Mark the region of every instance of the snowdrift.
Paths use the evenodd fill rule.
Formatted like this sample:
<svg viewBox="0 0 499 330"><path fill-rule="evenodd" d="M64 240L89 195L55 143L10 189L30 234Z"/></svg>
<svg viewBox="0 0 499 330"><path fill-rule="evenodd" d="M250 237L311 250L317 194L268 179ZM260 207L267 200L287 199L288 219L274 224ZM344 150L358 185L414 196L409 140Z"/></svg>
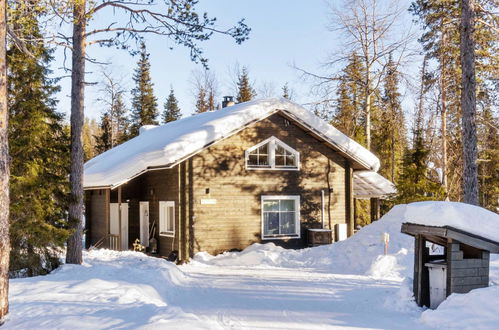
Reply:
<svg viewBox="0 0 499 330"><path fill-rule="evenodd" d="M363 228L353 236L346 240L329 245L299 250L286 250L271 243L265 244L254 244L240 252L229 252L216 256L212 256L206 253L197 253L193 262L213 265L237 267L246 266L269 266L295 268L309 268L320 271L341 274L369 275L378 278L399 278L412 277L414 240L411 236L400 233L402 223L407 222L438 226L448 225L463 230L491 239L499 240L499 215L482 208L466 204L454 202L419 202L415 203L398 205L393 208L379 220ZM383 255L384 247L382 240L383 233L390 234L389 255Z"/></svg>

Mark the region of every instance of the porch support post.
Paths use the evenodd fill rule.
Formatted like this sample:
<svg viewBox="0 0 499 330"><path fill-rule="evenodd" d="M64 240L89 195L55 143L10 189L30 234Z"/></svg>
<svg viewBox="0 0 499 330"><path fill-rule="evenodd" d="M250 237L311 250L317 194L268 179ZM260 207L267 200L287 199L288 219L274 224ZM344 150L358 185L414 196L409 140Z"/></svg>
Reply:
<svg viewBox="0 0 499 330"><path fill-rule="evenodd" d="M111 232L110 227L110 189L105 189L104 194L105 192L105 222L107 229L107 248L111 249L112 247L110 235Z"/></svg>
<svg viewBox="0 0 499 330"><path fill-rule="evenodd" d="M121 251L122 249L122 209L121 211L122 204L121 206L122 200L122 189L120 185L118 188L118 221L119 225L118 234L119 237L118 242L118 250Z"/></svg>
<svg viewBox="0 0 499 330"><path fill-rule="evenodd" d="M354 202L353 195L353 171L350 162L347 161L345 165L345 201L346 205L345 205L347 229L348 236L352 236L354 232L354 213L353 200Z"/></svg>
<svg viewBox="0 0 499 330"><path fill-rule="evenodd" d="M371 222L378 220L379 220L380 216L380 203L379 198L370 198L370 204Z"/></svg>

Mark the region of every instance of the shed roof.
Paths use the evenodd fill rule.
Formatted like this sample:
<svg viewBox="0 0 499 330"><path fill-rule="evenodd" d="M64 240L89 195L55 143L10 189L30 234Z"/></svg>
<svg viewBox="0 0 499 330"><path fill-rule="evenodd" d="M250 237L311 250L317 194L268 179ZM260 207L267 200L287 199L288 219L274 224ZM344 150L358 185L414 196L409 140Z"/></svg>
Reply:
<svg viewBox="0 0 499 330"><path fill-rule="evenodd" d="M353 177L353 183L354 197L358 199L373 198L384 198L388 196L396 193L396 189L393 183L374 171L355 171Z"/></svg>
<svg viewBox="0 0 499 330"><path fill-rule="evenodd" d="M170 168L221 139L229 137L244 128L277 112L281 113L299 124L310 132L323 140L353 162L357 169L372 170L377 171L379 167L379 160L375 155L308 110L285 99L264 99L239 104L219 110L200 114L188 117L157 127L149 127L138 136L88 161L84 168L84 185L85 189L110 187L114 188L149 170L157 168Z"/></svg>

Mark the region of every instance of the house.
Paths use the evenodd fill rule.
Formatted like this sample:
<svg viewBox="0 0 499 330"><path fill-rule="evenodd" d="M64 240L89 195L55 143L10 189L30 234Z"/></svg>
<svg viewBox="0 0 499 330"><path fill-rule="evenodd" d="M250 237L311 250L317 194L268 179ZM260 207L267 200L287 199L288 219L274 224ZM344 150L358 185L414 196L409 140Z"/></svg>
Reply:
<svg viewBox="0 0 499 330"><path fill-rule="evenodd" d="M137 238L147 247L152 236L156 239L159 256L167 256L174 250L182 261L202 250L214 254L233 249L242 249L255 242L273 242L284 247L297 248L307 246L306 229L311 228L328 228L334 230L336 224L347 228L348 236L354 232L353 203L356 189L360 198L378 198L394 192L393 185L376 173L379 167L379 161L376 156L306 109L284 99L267 99L238 104L216 111L199 114L160 126L146 126L141 128L140 135L92 159L85 164L84 179L87 247L97 245L119 249L129 249Z"/></svg>

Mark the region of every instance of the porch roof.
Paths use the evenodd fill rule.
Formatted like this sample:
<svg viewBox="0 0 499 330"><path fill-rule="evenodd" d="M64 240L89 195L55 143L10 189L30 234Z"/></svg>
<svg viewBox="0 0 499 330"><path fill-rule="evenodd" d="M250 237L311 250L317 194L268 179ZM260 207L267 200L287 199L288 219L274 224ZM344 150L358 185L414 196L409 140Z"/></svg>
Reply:
<svg viewBox="0 0 499 330"><path fill-rule="evenodd" d="M396 193L396 189L393 183L374 171L355 171L353 177L353 183L354 197L358 199L377 198L385 198L391 195Z"/></svg>

